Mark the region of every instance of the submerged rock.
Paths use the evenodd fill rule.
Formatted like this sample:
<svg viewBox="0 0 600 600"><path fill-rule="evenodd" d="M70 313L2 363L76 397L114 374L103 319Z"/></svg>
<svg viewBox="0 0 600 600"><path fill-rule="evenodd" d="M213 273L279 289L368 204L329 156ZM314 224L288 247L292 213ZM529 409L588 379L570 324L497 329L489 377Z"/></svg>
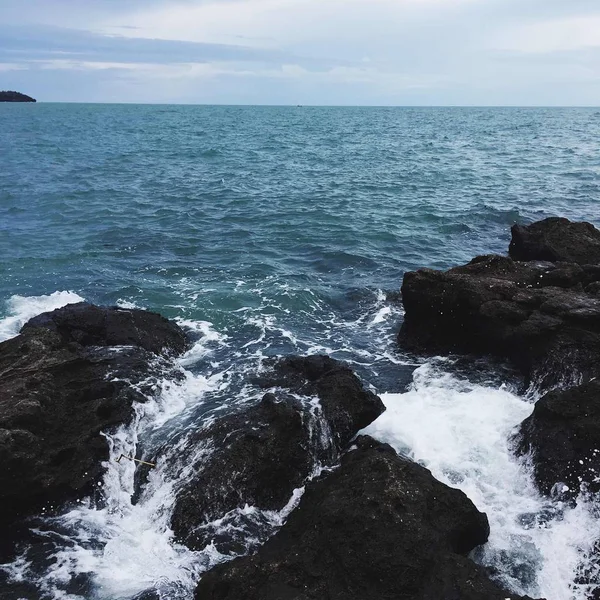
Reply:
<svg viewBox="0 0 600 600"><path fill-rule="evenodd" d="M333 465L356 433L371 422L385 410L379 397L364 389L352 371L337 361L321 356L304 358L295 357L278 361L272 371L257 380L264 387L278 386L299 394L318 396L319 405L303 403L283 392L277 396L267 393L259 404L222 418L190 435L185 454L192 457L185 468L190 475L178 493L171 524L178 539L193 549L201 549L216 539L225 553L232 542L226 534L222 540L209 523L247 505L263 511L280 511L286 506L296 488L301 487L309 476L322 467Z"/></svg>
<svg viewBox="0 0 600 600"><path fill-rule="evenodd" d="M572 222L565 218L548 218L541 221L535 222L527 226L514 225L512 229L512 239L509 249L509 254L514 260L523 261L538 260L556 262L570 262L583 265L600 263L600 231L588 222Z"/></svg>
<svg viewBox="0 0 600 600"><path fill-rule="evenodd" d="M81 302L35 317L23 327L21 334L0 344L0 513L2 522L8 522L54 503L59 503L91 493L99 484L104 470L102 463L109 455L108 443L102 432L131 421L134 401L145 401L144 389L137 387L152 372L158 353L179 353L185 348L185 336L180 328L159 315L145 311L97 307Z"/></svg>
<svg viewBox="0 0 600 600"><path fill-rule="evenodd" d="M434 479L428 470L397 455L391 447L362 436L356 443L356 448L345 455L338 470L309 484L298 508L292 513L287 522L254 556L240 558L217 567L204 576L197 588L195 598L199 600L377 600L404 598L419 599L504 600L508 595L488 579L484 570L465 557L468 552L487 540L489 532L488 520L461 491L448 487Z"/></svg>
<svg viewBox="0 0 600 600"><path fill-rule="evenodd" d="M520 426L517 449L519 454L532 454L535 479L540 490L546 494L554 494L560 497L574 498L578 495L582 483L591 494L600 491L600 381L593 381L571 389L552 391L547 394L536 403L533 413Z"/></svg>

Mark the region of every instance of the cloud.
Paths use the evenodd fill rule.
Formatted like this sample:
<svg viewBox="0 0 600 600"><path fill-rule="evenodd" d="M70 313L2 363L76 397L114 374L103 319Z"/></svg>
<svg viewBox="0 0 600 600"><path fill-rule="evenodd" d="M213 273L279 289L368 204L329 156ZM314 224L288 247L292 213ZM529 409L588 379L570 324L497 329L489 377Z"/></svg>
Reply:
<svg viewBox="0 0 600 600"><path fill-rule="evenodd" d="M495 47L527 53L549 53L562 51L583 49L593 47L600 47L600 12L596 14L579 16L542 21L517 27L508 31L502 32L494 42Z"/></svg>
<svg viewBox="0 0 600 600"><path fill-rule="evenodd" d="M23 86L42 99L63 100L94 99L102 102L116 97L129 101L237 103L400 104L600 104L600 84L597 80L600 14L596 0L379 0L106 0L99 2L60 0L24 0L18 3L0 0L0 60L4 85Z"/></svg>
<svg viewBox="0 0 600 600"><path fill-rule="evenodd" d="M194 42L99 34L89 31L46 26L0 26L0 60L7 58L14 60L38 60L58 54L65 54L82 61L119 62L152 62L158 64L182 62L203 62L215 60L279 62L292 59L291 54L275 49L254 48L244 45ZM294 60L307 65L316 63L315 59L293 56Z"/></svg>

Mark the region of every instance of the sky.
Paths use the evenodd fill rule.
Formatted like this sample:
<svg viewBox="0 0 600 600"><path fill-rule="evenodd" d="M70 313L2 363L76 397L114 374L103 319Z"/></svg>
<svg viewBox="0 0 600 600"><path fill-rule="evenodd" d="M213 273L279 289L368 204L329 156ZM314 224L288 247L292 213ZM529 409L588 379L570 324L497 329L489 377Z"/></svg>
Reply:
<svg viewBox="0 0 600 600"><path fill-rule="evenodd" d="M235 104L368 105L600 105L600 0L0 0L0 89L17 90L36 97L40 101Z"/></svg>

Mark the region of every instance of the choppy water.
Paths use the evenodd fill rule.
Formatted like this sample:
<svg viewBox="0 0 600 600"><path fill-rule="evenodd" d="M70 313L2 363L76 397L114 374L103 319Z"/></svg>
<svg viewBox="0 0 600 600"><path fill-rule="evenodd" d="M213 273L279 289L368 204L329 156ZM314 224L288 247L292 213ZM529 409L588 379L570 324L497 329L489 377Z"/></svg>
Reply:
<svg viewBox="0 0 600 600"><path fill-rule="evenodd" d="M155 400L139 408L138 426L110 434L116 456L140 443L147 451L169 440L179 440L162 459L140 504L132 506L133 465L109 463L104 489L109 501L101 510L88 503L54 520L37 523L39 543L4 570L22 589L6 598L124 600L153 587L167 600L187 600L200 573L222 557L214 546L196 554L174 544L168 527L173 494L185 473L185 428L260 397L245 381L265 357L289 353L324 352L348 361L382 396L389 409L368 431L427 465L438 478L465 491L490 518L493 535L476 559L497 569L501 579L515 591L555 600L584 599L586 590L572 583L598 528L586 502L572 510L537 496L525 466L513 460L508 440L514 427L531 412L533 399L518 395L510 375L490 376L483 367L467 371L445 360L423 364L397 350L393 339L402 317L396 294L404 271L420 266L449 267L482 252L506 252L510 225L558 214L599 223L597 206L600 188L600 111L594 109L263 108L36 104L0 106L0 338L10 337L32 315L79 299L149 308L178 319L197 334L198 343L179 362L185 377L181 383L165 381ZM252 507L212 525L216 530L251 521L277 527L286 514L260 514Z"/></svg>

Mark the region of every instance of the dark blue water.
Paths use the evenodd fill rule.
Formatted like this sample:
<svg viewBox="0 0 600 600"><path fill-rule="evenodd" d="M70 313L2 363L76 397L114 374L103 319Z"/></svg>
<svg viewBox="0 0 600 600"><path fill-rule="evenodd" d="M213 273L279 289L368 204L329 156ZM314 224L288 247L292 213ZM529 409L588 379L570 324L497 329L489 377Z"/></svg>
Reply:
<svg viewBox="0 0 600 600"><path fill-rule="evenodd" d="M185 304L187 310L207 310L198 305L227 303L223 310L238 307L241 299L234 291L237 281L254 282L270 277L295 287L307 285L328 296L354 288L397 288L404 270L421 266L447 267L481 252L505 251L510 224L558 214L597 221L600 186L600 111L593 109L341 108L302 108L38 104L0 106L0 253L2 260L0 296L40 294L69 288L103 303L123 298L157 307ZM193 307L188 293L216 287Z"/></svg>
<svg viewBox="0 0 600 600"><path fill-rule="evenodd" d="M147 437L161 439L212 410L255 398L245 386L245 376L266 357L291 352L325 352L350 362L378 392L404 392L415 359L399 352L393 340L402 316L397 297L404 271L423 266L446 268L482 253L507 252L511 225L556 215L600 223L600 109L222 107L48 104L2 105L0 110L0 338L17 333L20 322L36 313L81 298L98 303L151 308L194 328L201 345L183 362L195 384L166 399L167 415L157 419ZM130 567L131 590L107 583L113 563L95 555L99 599L127 598L152 584L136 571L147 555ZM171 586L182 559L178 554L161 575L165 598L188 598L190 581ZM560 578L555 598L568 599L570 571ZM61 581L43 587L45 598L60 598ZM532 593L554 588L544 580L521 588ZM521 409L505 408L519 423ZM72 573L81 572L82 566L73 558ZM185 555L186 568L195 561Z"/></svg>

